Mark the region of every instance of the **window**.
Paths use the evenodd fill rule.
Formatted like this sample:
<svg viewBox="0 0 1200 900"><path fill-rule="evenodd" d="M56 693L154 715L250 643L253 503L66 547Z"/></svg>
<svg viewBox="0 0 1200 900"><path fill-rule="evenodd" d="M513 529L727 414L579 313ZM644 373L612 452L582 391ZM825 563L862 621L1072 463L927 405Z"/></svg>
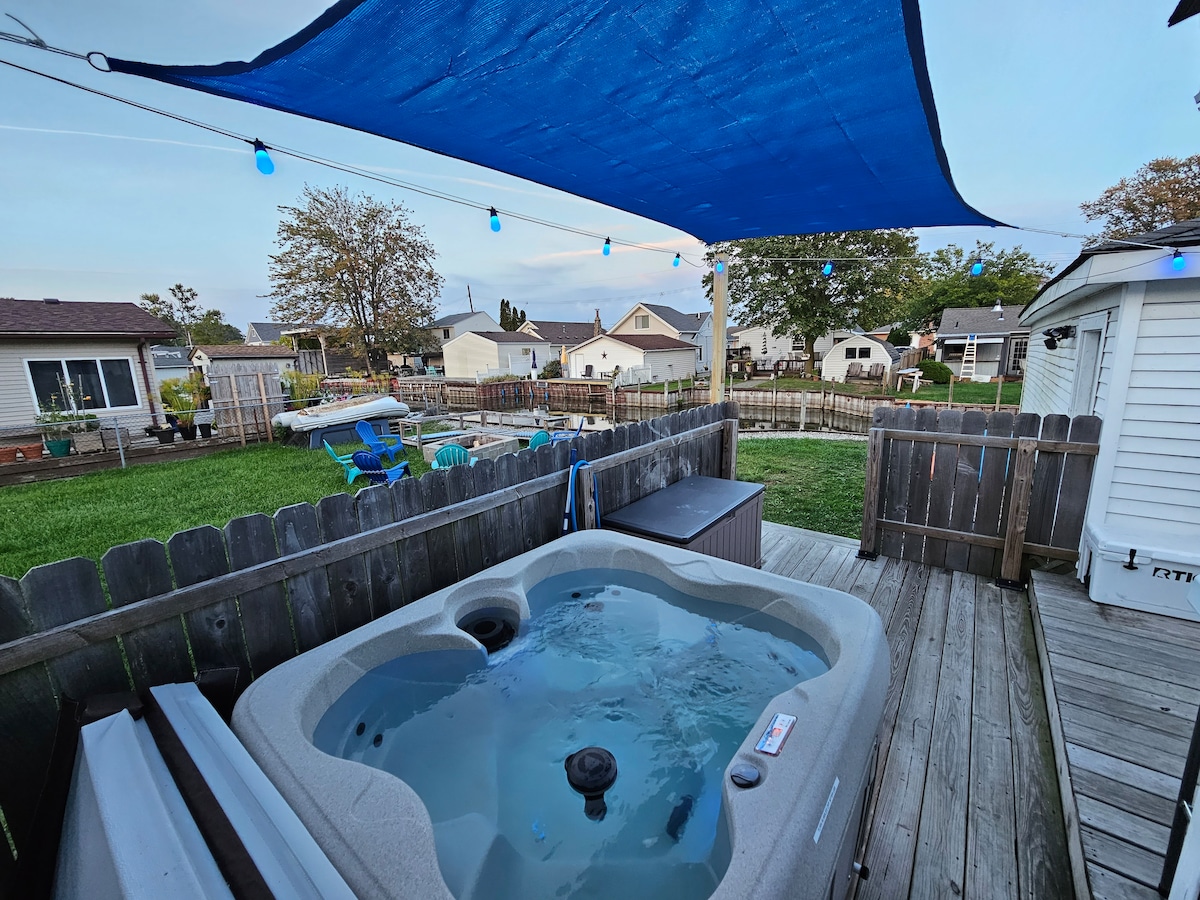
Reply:
<svg viewBox="0 0 1200 900"><path fill-rule="evenodd" d="M860 347L858 351L858 358L863 359L869 359L871 355L871 348L867 347Z"/></svg>
<svg viewBox="0 0 1200 900"><path fill-rule="evenodd" d="M844 349L845 359L850 360L857 358L857 348L852 347L848 347Z"/></svg>
<svg viewBox="0 0 1200 900"><path fill-rule="evenodd" d="M446 340L450 339L451 335L451 329L447 328L443 330L443 339Z"/></svg>
<svg viewBox="0 0 1200 900"><path fill-rule="evenodd" d="M36 402L40 406L56 405L61 409L93 410L137 407L139 403L130 359L125 358L77 359L26 361Z"/></svg>
<svg viewBox="0 0 1200 900"><path fill-rule="evenodd" d="M793 337L792 344L792 350L796 352L802 352L805 348L804 338L796 336L798 337Z"/></svg>
<svg viewBox="0 0 1200 900"><path fill-rule="evenodd" d="M650 325L650 319L649 315L640 315L635 317L635 329L644 330L649 329Z"/></svg>
<svg viewBox="0 0 1200 900"><path fill-rule="evenodd" d="M1026 337L1017 337L1012 339L1009 370L1013 373L1020 373L1024 371L1028 347L1029 339Z"/></svg>

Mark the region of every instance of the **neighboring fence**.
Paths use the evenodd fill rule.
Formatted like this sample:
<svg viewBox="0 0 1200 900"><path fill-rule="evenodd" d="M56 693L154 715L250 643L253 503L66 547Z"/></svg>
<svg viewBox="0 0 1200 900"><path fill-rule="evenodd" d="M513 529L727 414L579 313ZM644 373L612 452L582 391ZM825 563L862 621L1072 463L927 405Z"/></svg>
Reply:
<svg viewBox="0 0 1200 900"><path fill-rule="evenodd" d="M215 424L219 429L236 431L244 442L247 434L271 437L271 418L286 408L278 371L272 363L222 362L213 364L208 373L208 380L211 391L211 406L215 413Z"/></svg>
<svg viewBox="0 0 1200 900"><path fill-rule="evenodd" d="M886 555L954 570L998 577L1005 586L1021 585L1026 554L1076 561L1101 424L1097 417L1038 416L1033 414L879 407L875 412L870 435L860 556Z"/></svg>
<svg viewBox="0 0 1200 900"><path fill-rule="evenodd" d="M18 852L38 852L29 835L53 747L60 700L190 680L204 670L235 670L238 690L277 664L436 590L560 536L572 448L592 465L579 478L587 525L595 523L591 473L598 475L600 509L617 509L691 474L732 477L736 467L737 405L728 402L589 434L571 441L394 482L281 509L272 516L256 514L235 519L221 529L206 525L178 533L165 542L145 540L112 548L102 557L103 583L93 560L76 558L34 568L21 579L0 578L0 754L0 807ZM15 861L0 847L0 887L9 879Z"/></svg>

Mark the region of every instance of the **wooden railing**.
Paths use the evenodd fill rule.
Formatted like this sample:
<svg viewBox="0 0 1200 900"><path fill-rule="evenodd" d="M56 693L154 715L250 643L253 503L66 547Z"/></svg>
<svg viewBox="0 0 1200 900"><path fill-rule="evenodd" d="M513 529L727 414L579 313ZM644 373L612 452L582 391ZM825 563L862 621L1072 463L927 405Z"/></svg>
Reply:
<svg viewBox="0 0 1200 900"><path fill-rule="evenodd" d="M1027 554L1076 561L1100 427L1099 418L1027 414L881 407L875 411L870 435L860 556L872 558L879 554L975 574L997 576L1004 587L1022 586Z"/></svg>
<svg viewBox="0 0 1200 900"><path fill-rule="evenodd" d="M32 569L21 579L0 578L0 807L19 854L26 851L53 747L61 701L112 692L143 691L151 685L192 680L202 672L219 669L238 673L236 691L279 663L445 586L560 536L572 448L592 466L580 480L584 527L595 524L595 508L614 510L691 474L732 478L736 466L737 404L725 403L589 434L564 443L398 481L283 509L234 519L222 529L207 525L177 533L165 543L148 539L110 549L100 561L104 582L92 559L74 558ZM0 889L10 883L15 861L6 848L0 850ZM597 474L598 494L592 495L592 472Z"/></svg>

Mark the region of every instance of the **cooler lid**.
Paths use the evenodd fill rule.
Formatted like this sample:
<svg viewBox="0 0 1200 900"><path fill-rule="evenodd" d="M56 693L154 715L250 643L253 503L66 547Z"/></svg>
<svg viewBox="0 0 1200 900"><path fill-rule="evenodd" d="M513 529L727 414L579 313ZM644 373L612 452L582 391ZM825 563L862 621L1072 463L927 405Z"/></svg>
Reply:
<svg viewBox="0 0 1200 900"><path fill-rule="evenodd" d="M617 511L602 514L602 523L625 531L686 544L720 519L764 491L764 485L703 476L690 476Z"/></svg>

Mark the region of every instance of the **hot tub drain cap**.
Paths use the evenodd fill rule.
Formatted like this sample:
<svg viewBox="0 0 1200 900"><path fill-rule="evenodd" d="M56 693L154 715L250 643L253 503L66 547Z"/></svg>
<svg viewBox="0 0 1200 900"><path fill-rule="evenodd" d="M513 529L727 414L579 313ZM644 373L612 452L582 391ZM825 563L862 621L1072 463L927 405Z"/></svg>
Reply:
<svg viewBox="0 0 1200 900"><path fill-rule="evenodd" d="M618 774L616 760L611 751L598 747L586 747L568 756L564 764L570 786L585 797L585 813L589 819L597 821L604 819L607 809L603 795L614 784Z"/></svg>

